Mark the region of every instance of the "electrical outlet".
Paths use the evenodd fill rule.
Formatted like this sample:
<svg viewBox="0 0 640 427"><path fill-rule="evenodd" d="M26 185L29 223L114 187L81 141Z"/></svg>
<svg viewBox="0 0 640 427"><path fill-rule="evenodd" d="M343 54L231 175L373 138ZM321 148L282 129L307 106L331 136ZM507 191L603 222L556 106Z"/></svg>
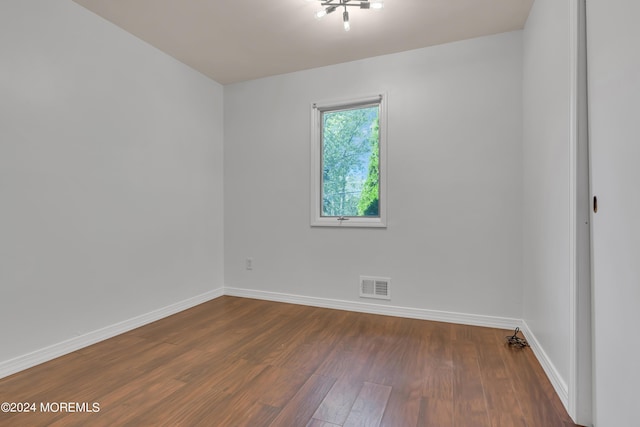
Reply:
<svg viewBox="0 0 640 427"><path fill-rule="evenodd" d="M253 258L249 257L250 258L246 258L245 262L245 266L246 270L252 270L253 268Z"/></svg>

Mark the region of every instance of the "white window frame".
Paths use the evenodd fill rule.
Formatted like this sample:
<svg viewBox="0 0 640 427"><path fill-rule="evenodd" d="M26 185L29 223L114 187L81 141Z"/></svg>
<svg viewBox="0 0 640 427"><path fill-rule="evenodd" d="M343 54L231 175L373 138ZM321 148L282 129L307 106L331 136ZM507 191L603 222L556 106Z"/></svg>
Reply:
<svg viewBox="0 0 640 427"><path fill-rule="evenodd" d="M334 227L387 227L387 147L387 98L386 94L377 94L377 95L333 101L318 102L311 105L311 159L310 200L311 226ZM330 217L322 216L322 113L328 111L363 106L372 104L379 104L379 115L378 119L379 129L379 216L375 217L354 216L346 217Z"/></svg>

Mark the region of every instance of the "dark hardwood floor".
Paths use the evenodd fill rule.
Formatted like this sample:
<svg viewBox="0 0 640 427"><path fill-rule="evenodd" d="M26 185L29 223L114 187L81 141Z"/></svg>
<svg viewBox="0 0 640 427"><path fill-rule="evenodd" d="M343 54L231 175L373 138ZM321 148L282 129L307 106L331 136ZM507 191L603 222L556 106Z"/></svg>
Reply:
<svg viewBox="0 0 640 427"><path fill-rule="evenodd" d="M357 313L223 296L207 303L0 380L0 402L36 403L36 413L0 413L0 426L280 426L285 427L384 426L388 427L423 426L494 426L563 427L574 426L530 349L519 350L506 347L504 338L511 331ZM58 409L59 402L99 403L99 412L41 412L40 403L53 403L49 409Z"/></svg>

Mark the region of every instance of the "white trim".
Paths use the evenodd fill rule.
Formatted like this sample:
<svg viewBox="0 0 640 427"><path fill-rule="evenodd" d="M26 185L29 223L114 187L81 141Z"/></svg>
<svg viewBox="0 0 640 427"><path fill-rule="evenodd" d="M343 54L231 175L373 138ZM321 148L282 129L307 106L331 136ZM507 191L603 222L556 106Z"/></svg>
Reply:
<svg viewBox="0 0 640 427"><path fill-rule="evenodd" d="M522 325L521 329L530 346L557 394L565 408L567 408L568 404L569 395L567 383L565 382L553 363L546 353L533 333L529 328L525 320L521 320Z"/></svg>
<svg viewBox="0 0 640 427"><path fill-rule="evenodd" d="M353 106L370 104L377 103L383 100L386 95L382 92L374 95L351 97L353 98L344 98L340 99L328 100L316 102L312 104L312 108L317 109L323 111L328 110L339 109L346 106Z"/></svg>
<svg viewBox="0 0 640 427"><path fill-rule="evenodd" d="M231 296L281 302L295 304L359 312L417 319L512 330L516 327L520 327L534 354L544 371L565 408L568 408L568 386L543 348L524 320L515 318L469 314L463 313L404 307L381 304L367 303L314 297L230 287L226 286L224 294Z"/></svg>
<svg viewBox="0 0 640 427"><path fill-rule="evenodd" d="M315 227L371 227L386 228L387 224L387 130L388 123L387 116L387 93L381 92L376 95L358 97L340 100L335 100L312 103L310 110L310 209L310 226ZM323 111L345 107L363 105L368 104L379 104L379 217L348 217L346 221L333 217L321 217L321 142L320 137L322 125L321 118Z"/></svg>
<svg viewBox="0 0 640 427"><path fill-rule="evenodd" d="M88 346L169 316L179 312L224 295L224 288L219 288L173 304L97 330L52 345L6 361L0 362L0 379L8 376Z"/></svg>
<svg viewBox="0 0 640 427"><path fill-rule="evenodd" d="M570 298L569 315L569 383L566 391L567 395L563 403L570 417L575 421L577 410L577 384L578 380L577 321L578 310L577 265L577 157L578 131L578 4L578 0L570 0L569 5L569 118L569 247L569 294Z"/></svg>
<svg viewBox="0 0 640 427"><path fill-rule="evenodd" d="M589 190L588 141L582 139L587 137L586 96L586 43L585 20L586 4L585 0L569 0L569 102L570 108L569 127L569 204L570 215L569 280L569 353L568 398L565 407L569 415L576 424L591 425L593 421L592 374L592 358L591 297L590 250L589 246L590 234L583 221L590 221L590 209L583 205L589 201Z"/></svg>
<svg viewBox="0 0 640 427"><path fill-rule="evenodd" d="M593 421L592 327L591 268L590 227L585 227L586 223L591 223L588 140L586 46L586 0L570 0L569 50L570 86L570 212L572 222L570 224L570 268L570 308L568 402L566 409L573 421L580 425L592 425Z"/></svg>
<svg viewBox="0 0 640 427"><path fill-rule="evenodd" d="M472 314L396 306L384 304L367 303L325 298L311 297L299 295L229 287L225 287L225 295L295 304L374 314L443 322L512 330L522 325L522 319Z"/></svg>
<svg viewBox="0 0 640 427"><path fill-rule="evenodd" d="M369 303L315 297L230 287L216 289L148 313L106 327L0 363L0 378L5 377L128 331L179 312L224 295L288 303L366 313L391 316L511 330L519 326L559 397L566 408L568 400L568 387L532 332L522 319L471 314Z"/></svg>

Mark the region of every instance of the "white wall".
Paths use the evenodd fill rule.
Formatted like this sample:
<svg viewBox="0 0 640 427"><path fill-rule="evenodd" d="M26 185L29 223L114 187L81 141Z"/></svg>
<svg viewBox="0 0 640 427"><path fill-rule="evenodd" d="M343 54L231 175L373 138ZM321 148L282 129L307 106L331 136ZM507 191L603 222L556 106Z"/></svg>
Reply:
<svg viewBox="0 0 640 427"><path fill-rule="evenodd" d="M1 0L0 7L0 323L3 327L0 362L207 292L223 283L222 160L222 87L68 0Z"/></svg>
<svg viewBox="0 0 640 427"><path fill-rule="evenodd" d="M570 294L570 196L569 191L570 169L570 98L569 5L568 1L546 0L537 0L532 8L523 33L524 68L523 97L523 238L524 242L523 259L523 317L565 384L569 380Z"/></svg>
<svg viewBox="0 0 640 427"><path fill-rule="evenodd" d="M521 318L521 136L522 77L521 32L514 32L225 86L225 285L233 287L358 302L358 275L391 276L393 288L390 305ZM309 224L309 113L311 102L380 93L388 93L388 229L351 229L311 228ZM254 257L254 268L250 272L244 269L245 257Z"/></svg>
<svg viewBox="0 0 640 427"><path fill-rule="evenodd" d="M589 0L587 4L588 32L590 138L592 151L592 189L599 202L599 211L593 217L595 378L596 391L595 398L596 427L609 427L638 425L638 413L640 374L638 363L640 348L637 329L640 324L640 225L640 170L638 166L640 151L638 127L640 90L640 51L637 46L640 35L637 19L640 14L640 2L628 0Z"/></svg>

